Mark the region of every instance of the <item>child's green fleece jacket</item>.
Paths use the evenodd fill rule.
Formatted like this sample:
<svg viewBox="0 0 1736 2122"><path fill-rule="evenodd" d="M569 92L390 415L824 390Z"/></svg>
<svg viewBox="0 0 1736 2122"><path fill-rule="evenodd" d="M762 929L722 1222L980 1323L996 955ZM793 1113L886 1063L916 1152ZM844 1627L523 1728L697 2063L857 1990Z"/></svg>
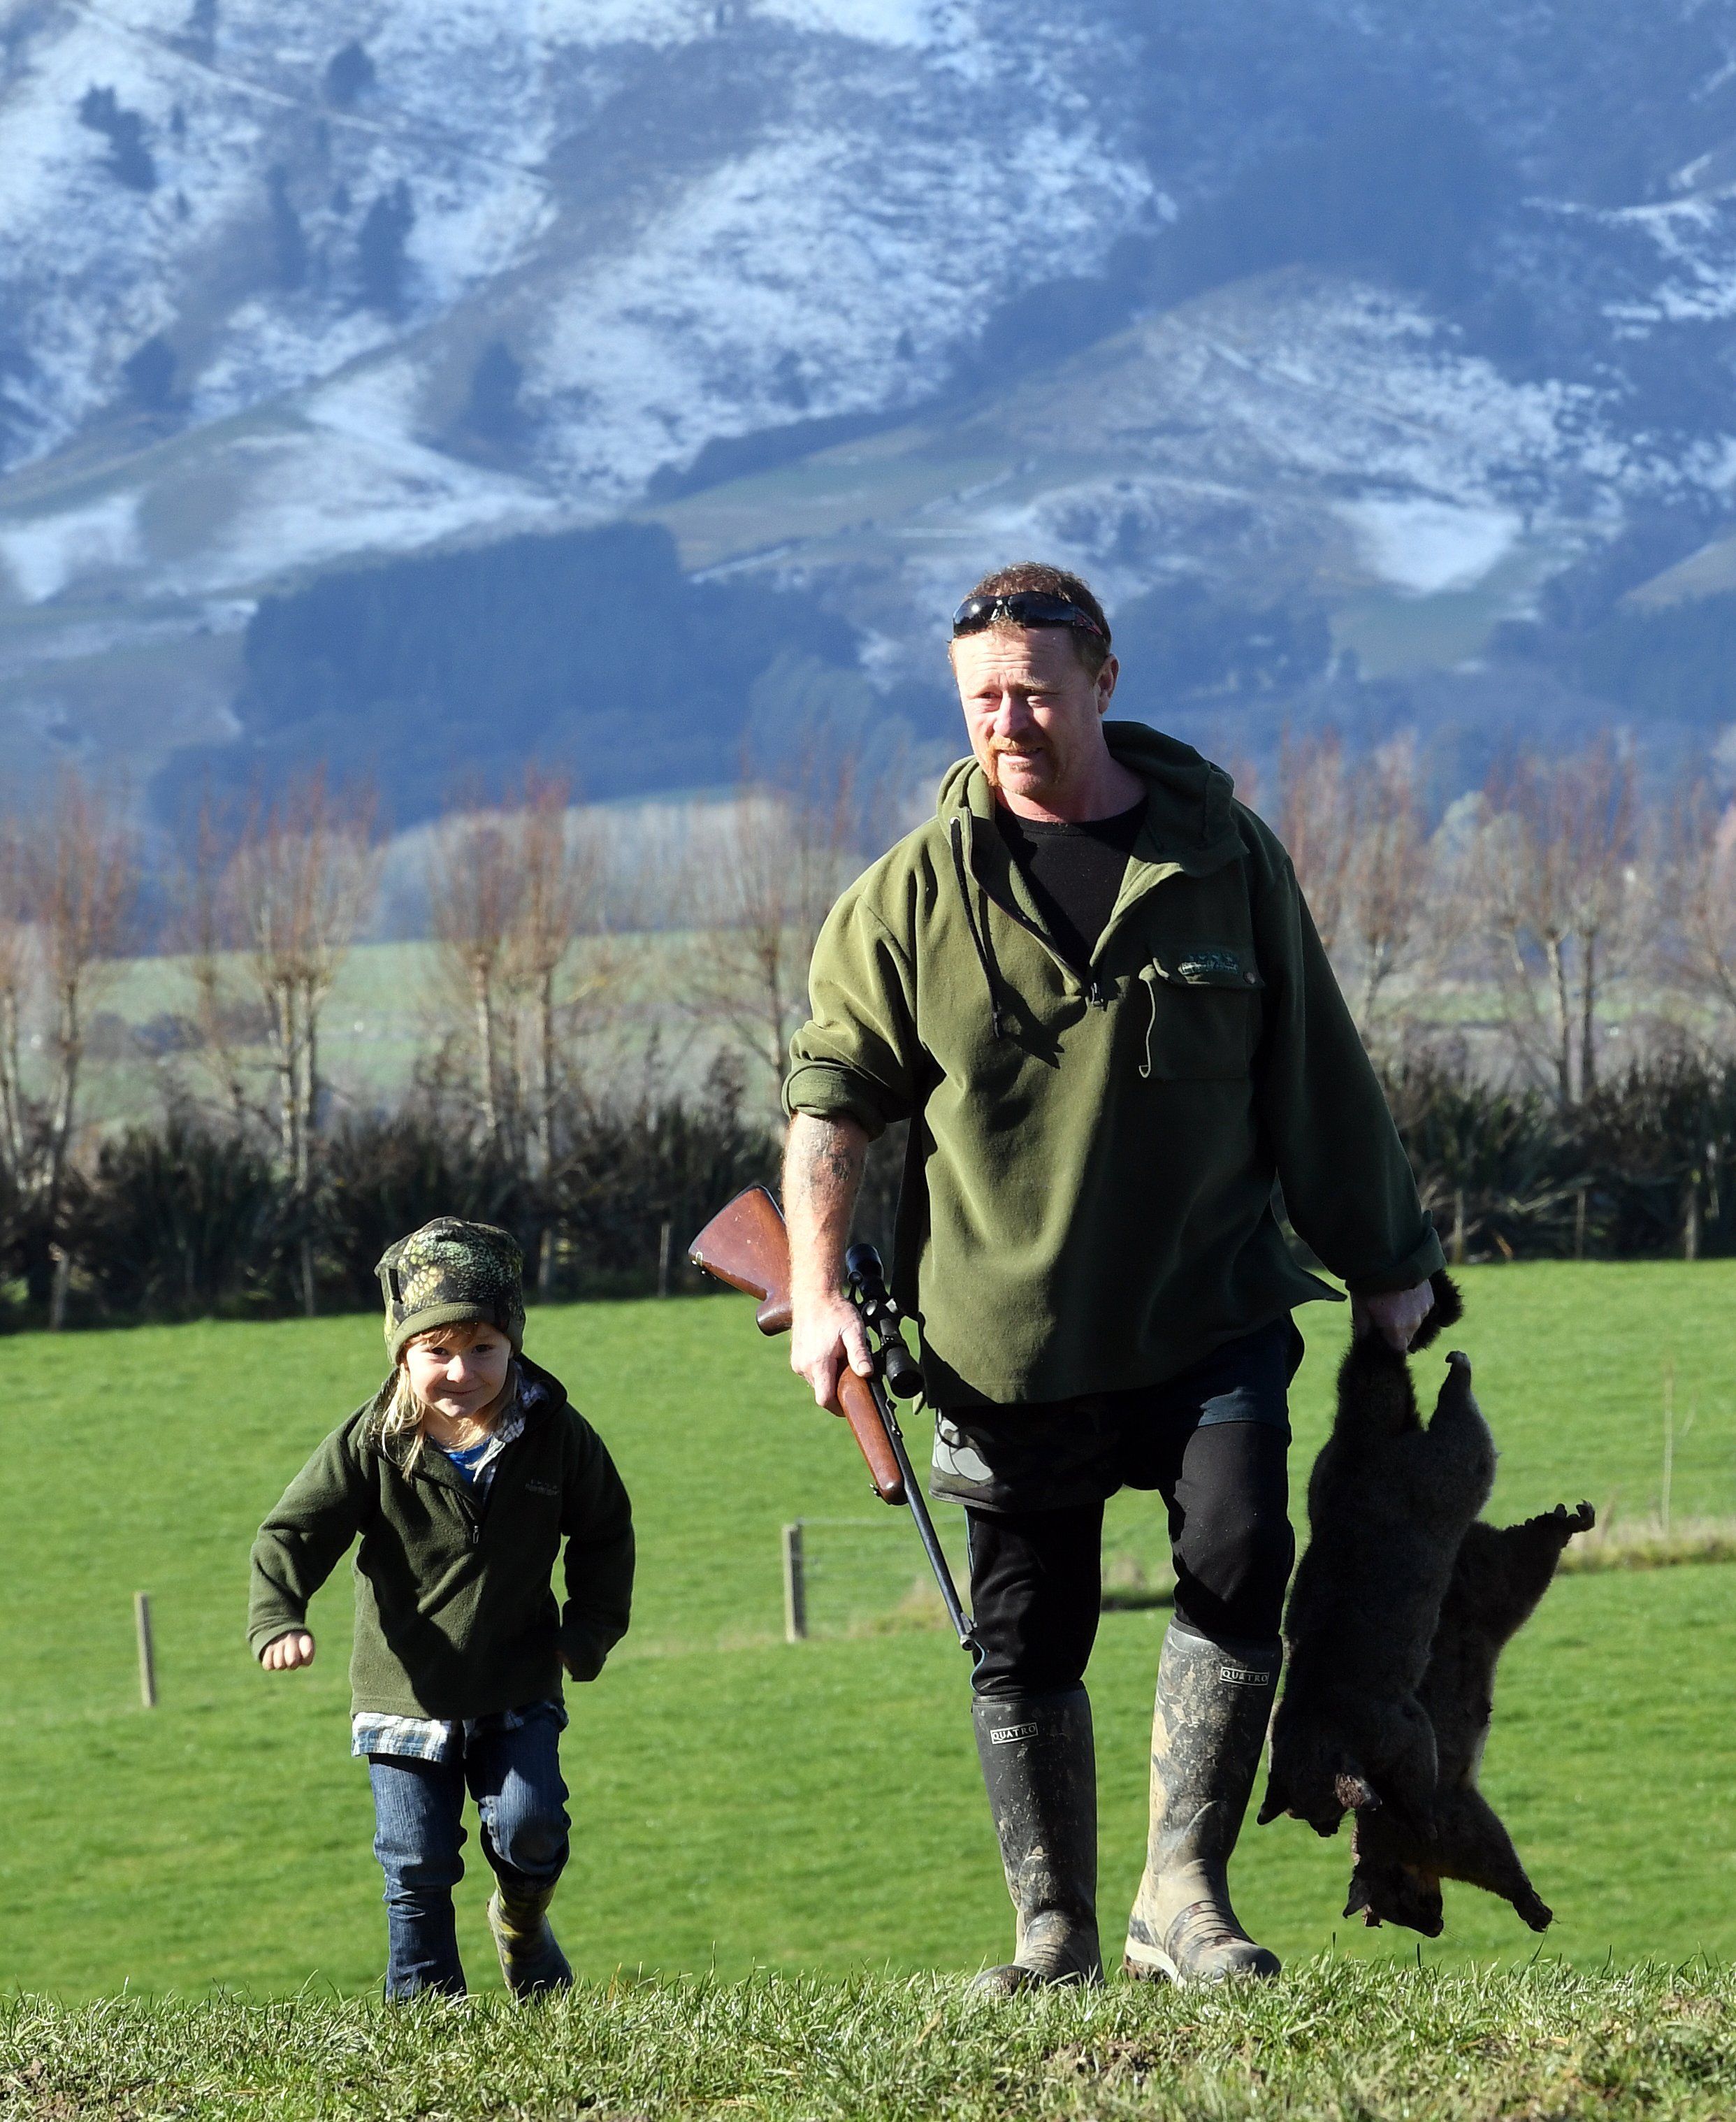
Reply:
<svg viewBox="0 0 1736 2122"><path fill-rule="evenodd" d="M350 1673L353 1711L451 1719L479 1717L562 1695L562 1657L578 1680L594 1679L628 1624L635 1558L630 1502L604 1445L549 1373L520 1356L520 1373L544 1388L526 1407L523 1433L502 1451L484 1495L477 1498L446 1455L425 1445L407 1472L405 1443L389 1449L373 1433L393 1381L323 1442L261 1527L252 1551L248 1638L255 1656L278 1635L303 1627L308 1603L356 1538L356 1627ZM550 1579L564 1537L566 1604L558 1609Z"/></svg>

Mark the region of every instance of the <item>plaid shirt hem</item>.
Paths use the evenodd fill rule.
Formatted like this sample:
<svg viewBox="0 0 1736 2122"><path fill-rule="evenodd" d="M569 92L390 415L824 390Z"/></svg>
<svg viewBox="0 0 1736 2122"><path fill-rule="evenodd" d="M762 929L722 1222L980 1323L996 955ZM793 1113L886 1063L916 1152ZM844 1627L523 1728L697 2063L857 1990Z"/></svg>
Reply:
<svg viewBox="0 0 1736 2122"><path fill-rule="evenodd" d="M567 1713L559 1703L544 1700L475 1718L443 1720L359 1712L352 1716L352 1755L358 1757L376 1755L442 1762L462 1757L478 1737L516 1730L539 1716L553 1716L559 1729L567 1728Z"/></svg>

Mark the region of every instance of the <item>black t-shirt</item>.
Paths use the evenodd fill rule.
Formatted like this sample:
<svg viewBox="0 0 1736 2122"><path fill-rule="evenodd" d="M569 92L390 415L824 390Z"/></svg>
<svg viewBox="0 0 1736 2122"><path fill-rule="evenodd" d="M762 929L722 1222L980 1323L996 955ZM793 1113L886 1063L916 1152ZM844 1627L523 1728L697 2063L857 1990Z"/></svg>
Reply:
<svg viewBox="0 0 1736 2122"><path fill-rule="evenodd" d="M1085 974L1118 897L1127 862L1146 812L1145 797L1131 808L1112 817L1076 824L1041 822L1020 818L1002 806L996 806L996 822L1062 956L1076 970Z"/></svg>

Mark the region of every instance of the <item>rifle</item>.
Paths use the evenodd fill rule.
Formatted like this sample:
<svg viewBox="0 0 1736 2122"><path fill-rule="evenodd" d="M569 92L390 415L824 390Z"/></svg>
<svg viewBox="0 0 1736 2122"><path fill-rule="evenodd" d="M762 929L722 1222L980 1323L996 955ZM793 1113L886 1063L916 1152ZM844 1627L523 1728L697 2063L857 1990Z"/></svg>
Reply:
<svg viewBox="0 0 1736 2122"><path fill-rule="evenodd" d="M889 1391L911 1399L922 1391L922 1373L903 1340L898 1308L887 1289L879 1253L870 1245L852 1246L846 1260L847 1288L872 1336L874 1375L866 1380L846 1365L840 1375L832 1411L847 1421L881 1500L908 1507L960 1646L980 1655L972 1623L965 1614L912 1465ZM786 1227L777 1204L766 1187L754 1185L734 1199L709 1222L688 1247L692 1262L721 1281L759 1300L756 1323L769 1336L791 1327L791 1272Z"/></svg>

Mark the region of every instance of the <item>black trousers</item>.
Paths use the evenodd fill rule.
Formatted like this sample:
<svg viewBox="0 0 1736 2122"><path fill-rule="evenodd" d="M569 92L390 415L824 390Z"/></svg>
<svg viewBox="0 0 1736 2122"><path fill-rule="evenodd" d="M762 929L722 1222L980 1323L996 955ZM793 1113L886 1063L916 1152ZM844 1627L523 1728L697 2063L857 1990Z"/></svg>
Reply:
<svg viewBox="0 0 1736 2122"><path fill-rule="evenodd" d="M1300 1339L1286 1320L1227 1346L1164 1386L1043 1409L1068 1440L1057 1454L1067 1467L1053 1506L967 1506L973 1620L984 1652L973 1680L977 1692L988 1695L1065 1691L1082 1680L1099 1618L1103 1503L1121 1485L1156 1490L1165 1505L1177 1575L1176 1612L1213 1641L1271 1641L1277 1637L1295 1547L1287 1509L1287 1386L1300 1352ZM1080 1428L1066 1420L1071 1413L1096 1437L1097 1493L1080 1498ZM964 1417L977 1458L993 1465L996 1425L991 1411L974 1409ZM1018 1421L1010 1427L1028 1450L1031 1429Z"/></svg>

